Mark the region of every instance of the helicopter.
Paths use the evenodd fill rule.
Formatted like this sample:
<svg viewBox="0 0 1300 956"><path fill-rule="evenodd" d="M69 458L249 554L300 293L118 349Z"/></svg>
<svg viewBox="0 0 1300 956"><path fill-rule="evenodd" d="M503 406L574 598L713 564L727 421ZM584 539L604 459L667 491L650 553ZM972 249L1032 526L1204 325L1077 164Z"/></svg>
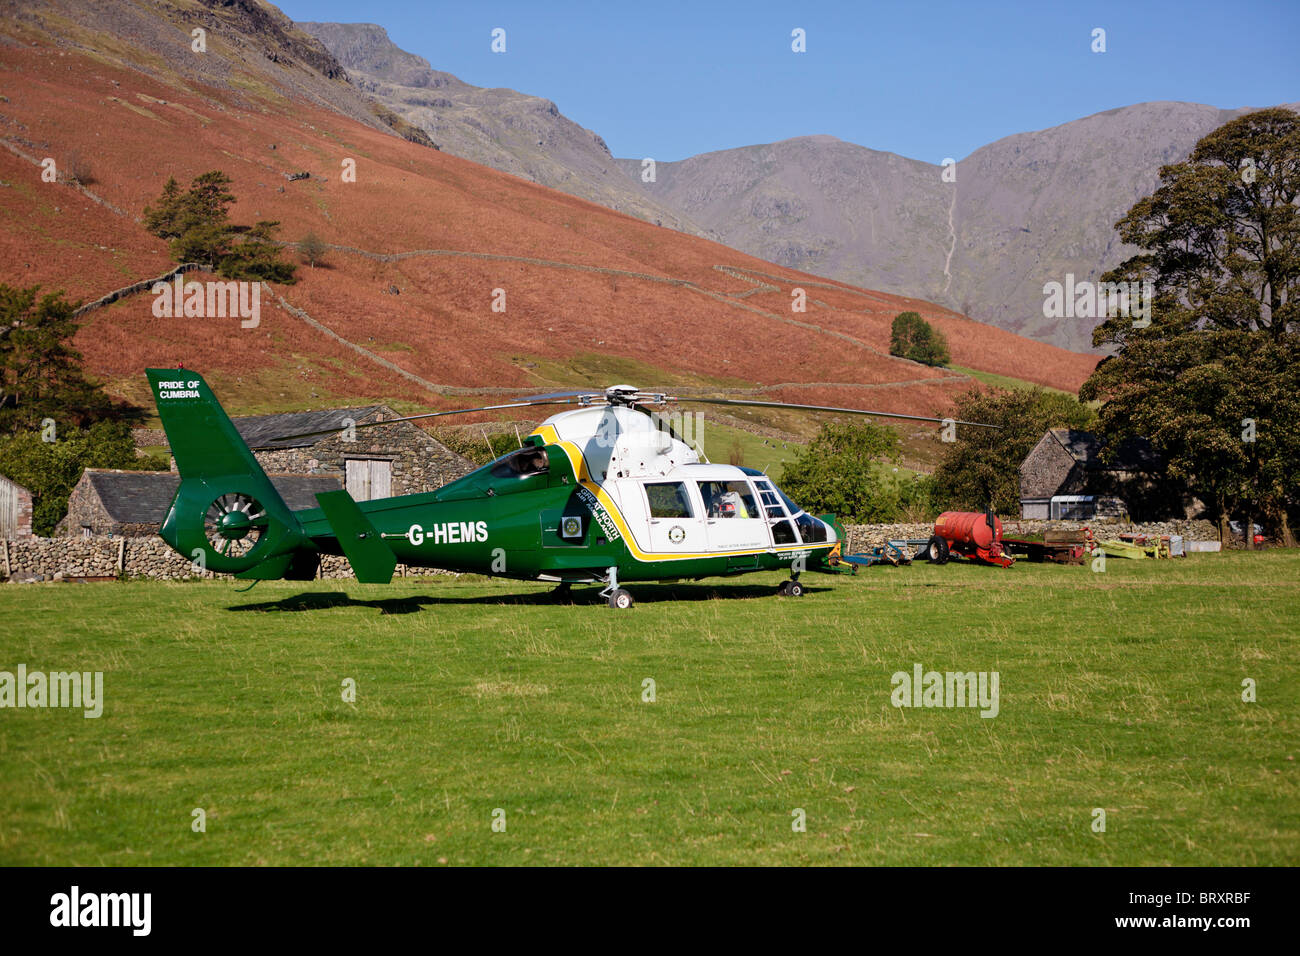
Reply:
<svg viewBox="0 0 1300 956"><path fill-rule="evenodd" d="M802 596L802 571L837 572L845 533L834 515L812 516L788 497L768 475L754 469L708 462L655 408L684 403L765 407L854 414L987 427L979 423L856 409L739 399L683 397L618 384L599 392L557 393L505 404L429 413L351 425L358 429L456 414L551 405L574 406L549 416L512 451L433 491L357 502L345 488L316 494L318 507L293 511L285 504L200 373L182 368L145 370L181 481L158 534L175 550L204 569L246 580L311 580L323 555L346 555L358 582L388 584L399 561L409 566L553 583L562 594L576 584L596 584L611 608L628 609L635 601L623 583L695 579L783 569L791 576L776 590L789 598ZM332 434L333 429L282 438Z"/></svg>

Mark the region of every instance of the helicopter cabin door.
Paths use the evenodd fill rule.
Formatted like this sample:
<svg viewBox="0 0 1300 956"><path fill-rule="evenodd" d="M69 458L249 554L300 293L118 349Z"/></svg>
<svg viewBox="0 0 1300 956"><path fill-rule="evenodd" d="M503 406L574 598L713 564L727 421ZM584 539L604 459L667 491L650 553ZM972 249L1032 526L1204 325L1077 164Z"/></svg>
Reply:
<svg viewBox="0 0 1300 956"><path fill-rule="evenodd" d="M688 553L708 550L707 535L698 502L693 501L687 481L651 480L642 484L646 506L646 519L648 523L648 551L656 553Z"/></svg>
<svg viewBox="0 0 1300 956"><path fill-rule="evenodd" d="M766 520L760 510L750 485L746 480L732 479L728 480L702 480L697 482L705 511L707 532L710 549L716 551L740 551L765 550L772 547Z"/></svg>

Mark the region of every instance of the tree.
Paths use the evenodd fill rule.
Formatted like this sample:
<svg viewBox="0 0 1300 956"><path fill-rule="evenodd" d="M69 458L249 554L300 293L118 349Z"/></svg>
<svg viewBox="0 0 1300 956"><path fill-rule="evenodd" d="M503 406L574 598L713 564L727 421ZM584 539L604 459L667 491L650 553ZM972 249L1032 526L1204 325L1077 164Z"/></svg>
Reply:
<svg viewBox="0 0 1300 956"><path fill-rule="evenodd" d="M232 246L227 254L223 256L218 264L218 273L227 278L257 281L291 283L296 281L295 272L297 267L280 259L280 247L275 243L274 235L280 223L272 221L260 221L244 233L242 241Z"/></svg>
<svg viewBox="0 0 1300 956"><path fill-rule="evenodd" d="M145 208L144 225L152 234L169 240L170 251L176 262L203 262L225 278L254 281L295 282L295 266L280 259L280 248L274 236L279 222L261 221L251 227L235 225L229 221L228 207L237 200L229 188L233 181L221 171L213 170L196 177L186 192L182 193L174 178L169 178L156 204Z"/></svg>
<svg viewBox="0 0 1300 956"><path fill-rule="evenodd" d="M1290 543L1289 510L1296 508L1297 386L1300 269L1300 115L1282 108L1249 113L1202 138L1186 161L1160 168L1160 184L1153 194L1138 201L1116 225L1121 240L1141 250L1102 278L1107 282L1151 283L1150 325L1126 315L1109 316L1094 332L1093 344L1113 349L1081 389L1081 397L1103 399L1101 426L1108 436L1144 435L1164 454L1171 474L1183 476L1219 522L1222 536L1230 513L1240 513L1248 525L1261 515Z"/></svg>
<svg viewBox="0 0 1300 956"><path fill-rule="evenodd" d="M324 241L314 232L310 232L299 241L298 246L299 251L304 260L313 268L322 260L328 248Z"/></svg>
<svg viewBox="0 0 1300 956"><path fill-rule="evenodd" d="M927 322L917 312L909 311L898 314L892 324L891 331L890 354L932 366L945 365L951 360L945 336Z"/></svg>
<svg viewBox="0 0 1300 956"><path fill-rule="evenodd" d="M785 464L781 484L789 496L812 514L832 512L845 520L866 522L894 520L899 504L899 489L872 469L873 463L897 460L898 436L892 429L865 422L843 423L829 422L823 425L817 437L790 462Z"/></svg>
<svg viewBox="0 0 1300 956"><path fill-rule="evenodd" d="M138 470L167 470L168 462L158 456L137 458L130 423L123 421L101 421L86 429L61 430L56 441L47 443L39 431L23 431L0 439L0 454L5 476L31 490L34 498L33 530L37 535L49 536L66 513L69 495L86 467Z"/></svg>
<svg viewBox="0 0 1300 956"><path fill-rule="evenodd" d="M38 429L45 418L54 419L58 427L83 425L104 419L140 417L138 410L113 402L103 389L87 380L80 365L81 356L70 343L79 326L73 315L78 304L64 299L61 293L40 294L40 286L19 288L0 283L0 433L24 429Z"/></svg>
<svg viewBox="0 0 1300 956"><path fill-rule="evenodd" d="M957 398L954 419L1000 426L996 429L957 425L957 440L947 446L933 477L933 495L944 510L982 511L991 505L998 514L1019 514L1019 466L1049 428L1064 427L1086 430L1092 428L1096 415L1072 396L1036 388L1011 391L975 387Z"/></svg>

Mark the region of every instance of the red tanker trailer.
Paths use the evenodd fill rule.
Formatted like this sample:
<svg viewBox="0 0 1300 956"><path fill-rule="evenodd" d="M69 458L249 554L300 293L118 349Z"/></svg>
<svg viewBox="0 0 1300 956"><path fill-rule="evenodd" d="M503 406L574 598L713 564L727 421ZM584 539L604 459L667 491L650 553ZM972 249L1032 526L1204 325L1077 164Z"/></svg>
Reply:
<svg viewBox="0 0 1300 956"><path fill-rule="evenodd" d="M941 564L946 563L950 557L963 557L1002 567L1010 567L1016 560L1002 550L1002 522L990 511L984 513L962 512L944 512L936 519L933 536L928 545L930 562Z"/></svg>

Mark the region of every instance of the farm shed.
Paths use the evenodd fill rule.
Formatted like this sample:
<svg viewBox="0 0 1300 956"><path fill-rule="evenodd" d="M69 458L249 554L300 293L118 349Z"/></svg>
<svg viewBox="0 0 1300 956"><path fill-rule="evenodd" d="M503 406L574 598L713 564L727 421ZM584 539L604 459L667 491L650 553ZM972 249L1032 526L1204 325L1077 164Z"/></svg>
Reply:
<svg viewBox="0 0 1300 956"><path fill-rule="evenodd" d="M0 474L0 539L9 540L23 539L32 537L33 505L33 494L22 486Z"/></svg>
<svg viewBox="0 0 1300 956"><path fill-rule="evenodd" d="M346 430L349 422L356 425L401 417L385 405L234 418L233 422L267 473L306 474L343 473L347 489L357 501L431 491L471 471L474 466L410 422L399 422L383 427ZM283 436L326 430L331 434L282 441Z"/></svg>
<svg viewBox="0 0 1300 956"><path fill-rule="evenodd" d="M1156 520L1171 516L1183 517L1185 510L1180 486L1165 478L1163 460L1145 439L1131 439L1118 446L1113 456L1106 456L1103 440L1088 432L1064 428L1054 428L1047 431L1020 465L1021 519L1049 519L1052 500L1070 496L1091 496L1097 499L1122 499L1133 520Z"/></svg>

